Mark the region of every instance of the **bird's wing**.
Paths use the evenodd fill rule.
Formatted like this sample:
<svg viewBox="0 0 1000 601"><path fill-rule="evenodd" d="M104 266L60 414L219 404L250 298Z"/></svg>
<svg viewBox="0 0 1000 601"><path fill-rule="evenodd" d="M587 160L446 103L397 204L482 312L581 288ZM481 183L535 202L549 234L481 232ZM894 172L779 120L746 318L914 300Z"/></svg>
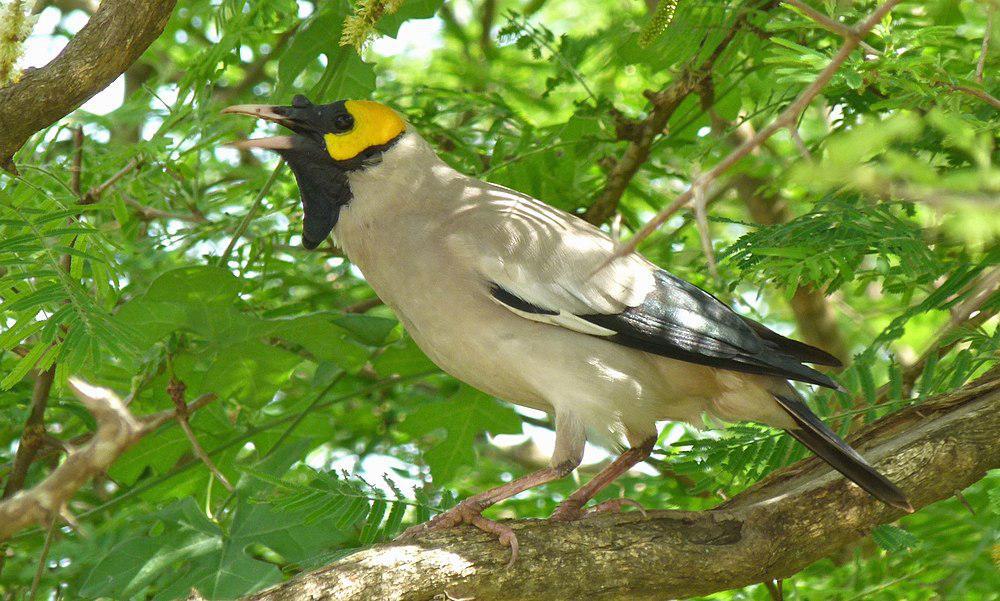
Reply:
<svg viewBox="0 0 1000 601"><path fill-rule="evenodd" d="M452 245L486 282L492 299L516 314L529 319L604 338L621 345L685 361L744 372L772 375L837 388L835 381L800 362L835 359L822 351L784 338L751 320L745 319L709 293L660 269L635 253L612 261L614 242L600 230L575 217L513 191L489 185L463 210L456 212Z"/></svg>

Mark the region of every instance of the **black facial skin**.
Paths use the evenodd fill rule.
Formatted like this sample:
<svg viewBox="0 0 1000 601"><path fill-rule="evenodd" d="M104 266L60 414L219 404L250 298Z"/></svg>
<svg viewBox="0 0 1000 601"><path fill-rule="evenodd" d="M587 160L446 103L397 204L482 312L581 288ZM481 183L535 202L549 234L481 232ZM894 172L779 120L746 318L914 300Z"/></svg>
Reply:
<svg viewBox="0 0 1000 601"><path fill-rule="evenodd" d="M314 249L326 239L338 221L341 209L353 199L346 173L379 163L383 152L393 145L402 134L384 144L368 148L351 159L337 161L331 157L327 149L324 135L350 132L355 126L354 118L346 108L345 100L323 105L314 104L302 95L296 95L290 106L277 106L263 107L267 112L248 113L277 123L297 134L290 137L290 144L269 147L284 158L292 169L299 187L304 209L303 244L307 249Z"/></svg>
<svg viewBox="0 0 1000 601"><path fill-rule="evenodd" d="M321 146L326 146L322 136L327 133L344 133L351 130L354 126L353 116L347 111L344 100L324 105L315 105L303 95L296 95L293 99L291 106L278 106L272 107L273 112L282 117L280 124L300 135L311 139Z"/></svg>

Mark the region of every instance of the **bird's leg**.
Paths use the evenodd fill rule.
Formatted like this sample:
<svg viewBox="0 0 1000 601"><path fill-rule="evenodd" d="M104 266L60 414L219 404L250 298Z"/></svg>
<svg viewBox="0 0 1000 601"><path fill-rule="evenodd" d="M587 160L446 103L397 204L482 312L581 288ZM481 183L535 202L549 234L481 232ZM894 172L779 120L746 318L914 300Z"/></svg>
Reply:
<svg viewBox="0 0 1000 601"><path fill-rule="evenodd" d="M588 482L574 492L558 506L549 519L557 521L570 521L578 519L588 513L611 510L617 511L626 505L635 507L644 512L643 508L636 502L629 499L616 499L598 504L587 511L583 511L583 506L599 492L608 485L631 468L649 457L656 441L656 436L644 440L641 444L630 448L597 474Z"/></svg>
<svg viewBox="0 0 1000 601"><path fill-rule="evenodd" d="M511 548L510 564L517 560L518 544L516 536L510 527L485 518L481 514L486 508L527 490L566 476L577 466L578 461L565 461L559 465L539 470L506 484L467 498L452 508L438 515L426 522L412 527L403 532L397 539L408 539L425 532L450 528L466 522L484 531L498 536L500 542Z"/></svg>

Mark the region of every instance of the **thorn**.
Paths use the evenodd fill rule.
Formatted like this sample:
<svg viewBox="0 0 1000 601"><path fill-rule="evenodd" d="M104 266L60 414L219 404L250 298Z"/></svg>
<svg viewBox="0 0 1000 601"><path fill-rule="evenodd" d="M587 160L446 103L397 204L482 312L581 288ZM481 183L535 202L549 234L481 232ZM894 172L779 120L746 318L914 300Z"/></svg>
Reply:
<svg viewBox="0 0 1000 601"><path fill-rule="evenodd" d="M14 176L21 176L12 159L12 158L9 157L0 161L0 168L1 168L9 173Z"/></svg>
<svg viewBox="0 0 1000 601"><path fill-rule="evenodd" d="M957 489L955 491L955 496L964 507L973 515L977 515L975 510L973 507L964 496L961 490Z"/></svg>

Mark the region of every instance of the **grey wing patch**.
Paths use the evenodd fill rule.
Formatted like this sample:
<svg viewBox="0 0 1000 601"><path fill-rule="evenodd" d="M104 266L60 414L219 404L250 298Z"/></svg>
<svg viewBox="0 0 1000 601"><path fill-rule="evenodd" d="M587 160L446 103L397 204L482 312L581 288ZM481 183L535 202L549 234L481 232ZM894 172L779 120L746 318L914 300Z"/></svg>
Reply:
<svg viewBox="0 0 1000 601"><path fill-rule="evenodd" d="M802 364L796 356L784 351L778 344L763 337L740 316L722 302L707 292L662 270L656 271L656 287L642 303L617 314L596 314L579 316L585 320L616 333L608 339L619 344L667 357L729 370L769 375L840 389L839 385L826 375Z"/></svg>

